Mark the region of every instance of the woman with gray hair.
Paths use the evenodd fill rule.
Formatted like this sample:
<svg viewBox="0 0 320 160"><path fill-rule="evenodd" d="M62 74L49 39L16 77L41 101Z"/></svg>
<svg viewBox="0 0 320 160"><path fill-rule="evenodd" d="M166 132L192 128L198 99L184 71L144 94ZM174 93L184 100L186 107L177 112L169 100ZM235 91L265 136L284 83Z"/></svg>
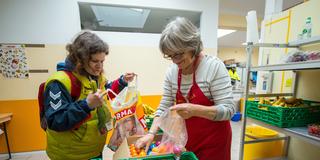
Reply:
<svg viewBox="0 0 320 160"><path fill-rule="evenodd" d="M148 134L138 140L136 144L139 148L146 145L148 147L153 140L156 133L159 128L160 119L158 117L166 110L176 111L182 117L186 120L186 124L188 135L188 139L186 149L195 153L200 160L216 159L219 160L230 160L230 155L231 139L232 135L229 121L235 111L235 106L233 102L232 89L228 73L222 61L216 57L204 55L202 43L199 30L186 18L179 17L169 23L163 31L160 41L160 49L166 59L170 59L173 63L167 71L164 84L164 92L159 106L156 112L156 116L150 129Z"/></svg>

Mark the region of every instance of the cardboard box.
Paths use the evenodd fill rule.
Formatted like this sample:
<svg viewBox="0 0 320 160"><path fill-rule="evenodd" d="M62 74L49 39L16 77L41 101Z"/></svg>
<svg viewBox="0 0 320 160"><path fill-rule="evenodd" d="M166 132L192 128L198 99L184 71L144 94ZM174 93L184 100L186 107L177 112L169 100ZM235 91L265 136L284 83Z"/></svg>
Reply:
<svg viewBox="0 0 320 160"><path fill-rule="evenodd" d="M142 135L136 135L128 137L127 138L123 140L123 141L117 150L114 154L113 156L113 160L124 159L128 158L132 158L130 154L130 151L129 147L130 145L135 143L138 139L142 137ZM161 141L161 135L156 135L154 140L157 141Z"/></svg>

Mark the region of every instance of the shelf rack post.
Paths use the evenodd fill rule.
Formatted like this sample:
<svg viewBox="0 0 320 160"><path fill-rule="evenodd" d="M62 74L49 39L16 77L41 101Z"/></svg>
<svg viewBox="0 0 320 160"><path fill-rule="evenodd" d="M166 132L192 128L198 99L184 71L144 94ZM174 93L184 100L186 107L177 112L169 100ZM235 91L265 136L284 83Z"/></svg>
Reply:
<svg viewBox="0 0 320 160"><path fill-rule="evenodd" d="M246 120L246 102L248 98L249 92L249 86L250 74L251 62L251 58L253 51L253 42L248 42L246 48L247 57L246 68L245 86L245 92L244 105L242 123L242 131L240 145L239 159L242 160L243 160L244 148L245 142L245 138Z"/></svg>

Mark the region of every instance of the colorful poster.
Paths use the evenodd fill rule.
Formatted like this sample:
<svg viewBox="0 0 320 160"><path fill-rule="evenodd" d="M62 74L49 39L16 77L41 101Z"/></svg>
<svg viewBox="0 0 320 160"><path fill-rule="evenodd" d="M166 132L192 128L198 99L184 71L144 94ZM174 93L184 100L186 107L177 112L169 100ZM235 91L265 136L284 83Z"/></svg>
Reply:
<svg viewBox="0 0 320 160"><path fill-rule="evenodd" d="M26 58L25 53L25 48L20 46L21 45L7 46L5 45L0 47L0 67L2 75L7 78L28 78L29 76L29 70L28 70Z"/></svg>

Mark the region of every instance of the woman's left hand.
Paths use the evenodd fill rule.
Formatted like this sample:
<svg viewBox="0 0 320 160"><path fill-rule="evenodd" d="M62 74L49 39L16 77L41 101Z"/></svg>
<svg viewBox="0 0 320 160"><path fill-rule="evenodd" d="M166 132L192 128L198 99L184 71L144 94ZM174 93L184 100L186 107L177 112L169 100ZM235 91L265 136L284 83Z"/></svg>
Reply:
<svg viewBox="0 0 320 160"><path fill-rule="evenodd" d="M173 111L177 111L177 112L182 118L187 119L191 118L191 117L195 116L195 111L196 111L194 106L193 105L195 104L187 103L182 103L171 107L170 110Z"/></svg>
<svg viewBox="0 0 320 160"><path fill-rule="evenodd" d="M123 78L126 83L130 83L129 82L133 81L133 80L136 75L136 74L132 72L133 73L126 73Z"/></svg>

